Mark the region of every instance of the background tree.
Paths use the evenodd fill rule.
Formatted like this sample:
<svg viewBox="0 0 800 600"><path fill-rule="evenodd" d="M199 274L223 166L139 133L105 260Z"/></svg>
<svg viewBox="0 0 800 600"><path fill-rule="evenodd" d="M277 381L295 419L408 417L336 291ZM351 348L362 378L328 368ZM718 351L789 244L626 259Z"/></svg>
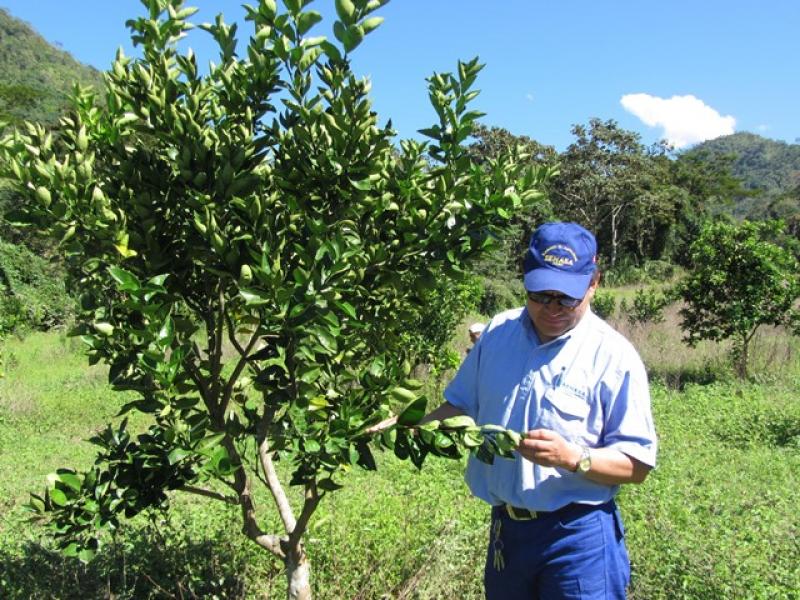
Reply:
<svg viewBox="0 0 800 600"><path fill-rule="evenodd" d="M143 58L116 57L102 101L87 88L76 92L73 114L61 121L58 137L36 124L2 138L0 167L25 200L13 216L55 236L64 254L69 285L81 298L77 332L87 344L90 361L109 364L109 384L136 397L122 409L150 414L153 424L141 435L129 431L125 420L95 436L99 458L88 471L59 470L43 496L32 496L31 508L48 517L58 544L67 553L88 561L101 545L98 531L153 507L167 507L172 489L239 506L244 534L285 562L290 598L310 598L309 565L301 540L321 498L340 487L352 466L375 468L368 427L389 415L398 400L413 402L400 416L400 425L414 423L424 411L425 399L402 385L414 363L403 332L419 313L417 298L451 277L460 277L464 266L483 251L514 212L539 200L547 169L532 169L525 155L489 159L483 166L475 165L464 146L480 113L468 109L479 63L459 63L457 74L433 74L427 84L439 122L424 131L430 142L404 141L394 149L390 127L379 127L368 98L369 84L351 73L348 55L382 19L372 15L383 0L337 0L334 33L339 45L308 33L322 18L303 0L285 0L285 13L271 0L246 9L254 30L243 59L237 52L236 27L218 19L201 27L216 39L221 55L206 75L200 75L193 52L179 53L175 45L192 27L187 20L196 11L179 0L143 0L149 15L128 22ZM502 453L514 439L469 430L468 423L450 424L440 431L427 428L422 440L441 455L454 455L454 440L475 448L488 439ZM266 486L283 526L283 533L265 532L263 509L253 495L257 484ZM394 429L381 440L419 465L427 450ZM302 491L291 495L275 463L292 463L290 483Z"/></svg>
<svg viewBox="0 0 800 600"><path fill-rule="evenodd" d="M572 131L577 138L560 157L560 173L550 186L555 213L563 219L579 222L594 232L609 268L615 267L627 244L634 253L645 239L659 227L671 221L672 197L660 191L657 165L651 158L650 152L640 143L638 134L620 128L616 122L592 119L587 127L577 124Z"/></svg>
<svg viewBox="0 0 800 600"><path fill-rule="evenodd" d="M668 177L684 200L676 205L675 223L669 228L670 239L665 245L665 256L675 263L686 266L688 253L686 251L693 240L698 236L703 225L716 215L736 213L736 204L752 193L744 187L743 181L733 174L734 155L707 151L697 147L673 157L667 156Z"/></svg>
<svg viewBox="0 0 800 600"><path fill-rule="evenodd" d="M750 223L732 224L720 221L706 225L690 249L690 272L679 287L679 292L687 306L681 310L683 328L690 346L703 339L733 341L733 355L737 373L742 377L747 377L748 345L761 325L783 325L795 322L798 316L794 305L800 294L800 266L792 252L772 242L783 230L783 222Z"/></svg>
<svg viewBox="0 0 800 600"><path fill-rule="evenodd" d="M787 223L788 233L797 240L800 240L800 184L793 189L785 192L779 195L769 203L767 210L767 215L772 219L780 219Z"/></svg>
<svg viewBox="0 0 800 600"><path fill-rule="evenodd" d="M472 134L473 142L468 146L468 151L477 164L488 166L501 157L516 149L521 149L527 156L532 166L549 168L549 178L557 173L558 155L554 148L540 143L526 136L518 136L502 128L477 124ZM521 258L525 251L532 232L537 225L553 216L552 208L546 200L535 204L529 210L512 215L508 224L503 229L502 238L493 253L506 264L498 264L502 269L518 272Z"/></svg>
<svg viewBox="0 0 800 600"><path fill-rule="evenodd" d="M526 210L515 213L501 230L493 247L471 266L471 270L477 277L483 289L477 307L481 313L489 315L524 303L520 281L523 257L533 230L541 223L553 217L553 210L548 200L543 199ZM520 148L528 155L531 166L548 168L548 180L557 173L558 155L554 148L540 143L526 136L515 135L503 128L478 124L472 134L473 141L467 149L478 165L486 166L515 148Z"/></svg>

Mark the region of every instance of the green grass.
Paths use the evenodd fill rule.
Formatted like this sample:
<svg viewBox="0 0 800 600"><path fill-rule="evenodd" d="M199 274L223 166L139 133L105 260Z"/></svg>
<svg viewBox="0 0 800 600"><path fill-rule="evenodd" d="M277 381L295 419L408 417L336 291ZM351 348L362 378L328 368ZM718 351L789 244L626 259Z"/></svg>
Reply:
<svg viewBox="0 0 800 600"><path fill-rule="evenodd" d="M654 401L655 417L660 437L659 467L641 487L627 487L622 497L636 577L632 598L797 598L800 590L800 548L797 541L800 534L798 475L800 471L800 407L795 390L747 384L722 384L707 386L692 385L680 393L657 387Z"/></svg>
<svg viewBox="0 0 800 600"><path fill-rule="evenodd" d="M710 383L701 386L685 375L680 389L656 382L653 391L654 411L661 444L658 467L642 486L627 486L620 497L634 573L631 599L800 598L800 521L798 517L800 460L800 386L794 341L772 336L762 339L754 362L778 368L756 368L756 382L737 383L709 365ZM236 509L194 497L175 494L170 514L136 517L110 540L96 561L85 567L51 553L39 527L28 522L21 506L30 491L42 490L46 475L61 466L89 466L93 450L84 440L113 417L124 400L107 389L103 367L87 367L76 342L53 332L5 342L6 377L0 383L0 598L284 598L285 586L279 564L241 535ZM343 489L323 499L307 539L316 599L482 599L481 581L488 519L486 507L469 495L462 478L463 462L429 459L422 471L383 453L377 472L352 471ZM676 373L683 364L714 364L710 348L704 357L693 356L662 331L638 331L643 342L663 336L656 356L667 358ZM657 373L659 367L651 357L647 365ZM260 492L257 501L269 502Z"/></svg>

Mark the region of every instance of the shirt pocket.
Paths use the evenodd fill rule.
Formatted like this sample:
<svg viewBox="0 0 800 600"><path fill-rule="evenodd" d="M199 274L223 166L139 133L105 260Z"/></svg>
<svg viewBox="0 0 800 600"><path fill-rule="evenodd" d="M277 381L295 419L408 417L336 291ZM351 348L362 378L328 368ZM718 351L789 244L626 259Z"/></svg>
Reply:
<svg viewBox="0 0 800 600"><path fill-rule="evenodd" d="M540 425L544 428L555 431L565 436L572 437L582 436L586 434L587 426L586 422L590 411L590 406L586 400L563 388L557 387L547 391L542 399L541 406Z"/></svg>

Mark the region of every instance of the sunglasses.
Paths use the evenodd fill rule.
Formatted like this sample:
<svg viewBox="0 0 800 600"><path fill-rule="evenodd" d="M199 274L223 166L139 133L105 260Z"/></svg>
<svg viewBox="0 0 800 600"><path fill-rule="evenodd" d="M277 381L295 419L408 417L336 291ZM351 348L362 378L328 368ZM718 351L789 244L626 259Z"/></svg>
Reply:
<svg viewBox="0 0 800 600"><path fill-rule="evenodd" d="M564 295L554 295L545 293L528 291L527 294L528 299L538 304L548 305L552 302L557 302L560 306L572 309L576 308L583 300L583 298L579 299Z"/></svg>

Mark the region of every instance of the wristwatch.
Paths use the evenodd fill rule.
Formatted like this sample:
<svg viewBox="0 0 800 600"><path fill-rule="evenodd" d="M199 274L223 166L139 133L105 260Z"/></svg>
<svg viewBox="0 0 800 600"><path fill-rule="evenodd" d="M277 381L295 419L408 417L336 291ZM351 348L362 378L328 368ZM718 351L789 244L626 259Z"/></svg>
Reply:
<svg viewBox="0 0 800 600"><path fill-rule="evenodd" d="M576 466L575 472L583 474L588 472L591 468L591 454L590 449L586 446L581 446L581 454Z"/></svg>

